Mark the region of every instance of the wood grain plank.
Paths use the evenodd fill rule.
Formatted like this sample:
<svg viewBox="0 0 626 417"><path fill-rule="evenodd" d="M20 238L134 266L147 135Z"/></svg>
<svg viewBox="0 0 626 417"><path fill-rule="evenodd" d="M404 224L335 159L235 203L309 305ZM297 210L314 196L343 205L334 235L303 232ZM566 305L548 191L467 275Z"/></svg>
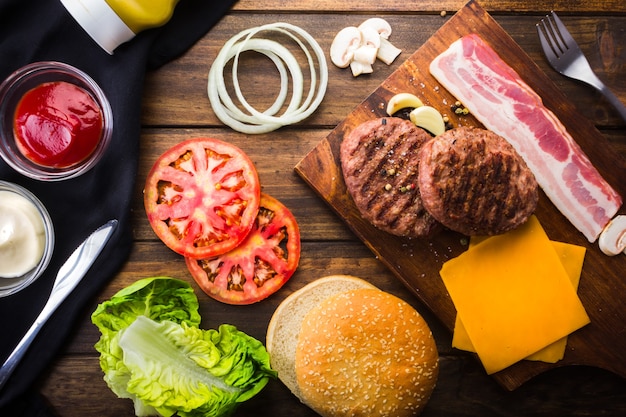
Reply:
<svg viewBox="0 0 626 417"><path fill-rule="evenodd" d="M466 4L466 0L417 0L401 2L365 2L357 0L344 0L340 2L329 0L312 1L308 0L286 1L278 0L264 1L263 10L291 11L289 12L319 10L336 12L345 11L355 12L362 11L393 12L391 11L403 12L438 13L443 10L450 11L455 11L460 9ZM621 0L608 0L572 1L564 0L548 2L540 0L518 1L496 0L482 0L481 4L484 8L492 13L497 12L520 12L544 10L546 11L553 10L571 13L609 12L626 12L626 5ZM242 11L256 11L260 9L258 1L252 0L240 0L234 5L233 10Z"/></svg>
<svg viewBox="0 0 626 417"><path fill-rule="evenodd" d="M326 138L296 166L296 171L329 203L351 228L380 258L410 290L435 312L450 330L454 328L455 309L439 277L439 271L445 261L462 253L466 248L460 235L453 233L445 233L429 241L400 239L378 231L361 218L346 190L340 170L338 152L343 136L359 124L376 116L384 116L384 103L395 93L405 91L416 93L425 103L445 111L446 103L454 103L455 99L430 76L428 66L431 60L446 49L455 40L467 33L478 33L502 56L505 61L520 73L529 85L544 98L544 102L561 120L608 182L622 195L626 195L626 185L623 181L626 165L625 160L614 154L610 146L589 120L577 116L575 107L528 57L487 12L474 2L470 2L418 50L390 77L360 105ZM626 269L626 257L605 257L595 245L591 245L558 211L542 193L536 213L551 239L577 244L588 248L579 293L593 323L570 336L565 358L556 365L577 364L596 365L626 376L626 364L621 353L626 349L625 329L626 315L620 297L626 290L622 274ZM550 364L522 361L494 375L495 379L509 389L514 389L530 378L555 366ZM471 116L452 123L468 125L480 125Z"/></svg>
<svg viewBox="0 0 626 417"><path fill-rule="evenodd" d="M260 303L242 307L223 304L206 296L194 281L187 269L183 258L167 248L159 241L137 242L133 247L128 261L116 276L101 292L91 305L87 307L82 320L77 324L75 332L66 349L66 354L83 355L96 355L94 345L100 336L98 329L91 323L90 316L98 304L108 299L121 289L140 279L152 276L167 276L187 281L192 285L200 301L200 312L203 319L201 326L205 328L215 328L223 323L229 323L264 342L267 328L272 315L280 302L291 293L320 277L336 274L350 274L367 280L378 287L403 299L423 314L431 326L441 355L451 353L449 332L438 320L417 298L413 297L391 273L361 242L323 242L317 241L303 242L299 268L289 281L274 295Z"/></svg>
<svg viewBox="0 0 626 417"><path fill-rule="evenodd" d="M142 125L158 127L168 126L213 127L222 125L212 111L207 95L207 74L214 59L225 42L240 31L248 28L283 20L301 27L313 36L327 55L335 34L346 25L356 25L372 15L365 14L297 15L283 15L261 13L252 15L229 14L185 55L146 77L142 112ZM404 51L390 67L380 62L374 64L374 73L354 78L348 70L329 65L329 84L325 98L316 112L298 126L336 126L359 103L373 91L450 18L430 15L385 14L378 15L389 21L393 29L391 41ZM626 85L621 77L626 70L626 49L620 46L626 44L626 36L619 18L590 16L578 17L565 16L563 19L598 74L622 100L626 103ZM621 126L625 124L601 95L588 87L564 77L550 69L542 53L534 27L541 16L497 16L496 21L509 33L535 63L541 67L568 97L578 97L576 107L582 115L593 120L599 126ZM268 60L254 53L243 55L239 73L246 98L255 106L266 104L279 92L279 75ZM268 134L259 137L272 137Z"/></svg>
<svg viewBox="0 0 626 417"><path fill-rule="evenodd" d="M317 144L319 140L327 135L331 129L311 129L294 131L290 129L284 129L262 137L242 135L226 128L197 129L184 129L180 128L160 129L143 129L140 145L139 173L137 177L133 199L134 238L140 240L157 239L147 220L143 204L143 188L148 171L160 155L176 143L195 137L214 137L231 143L239 147L252 158L259 175L263 191L280 199L295 215L301 229L302 240L353 240L354 236L345 225L330 209L293 171L295 164Z"/></svg>
<svg viewBox="0 0 626 417"><path fill-rule="evenodd" d="M132 210L135 244L128 262L85 312L67 346L37 384L58 416L133 416L131 401L117 399L104 383L93 345L100 335L88 318L95 305L126 285L146 276L165 274L190 280L181 258L166 248L151 231L143 212L141 185L150 165L160 153L177 142L193 136L212 136L231 141L246 150L255 160L265 189L285 202L295 213L303 232L303 257L299 271L282 291L266 303L250 308L234 308L214 302L200 293L204 328L219 322L233 322L262 338L273 309L290 292L325 273L351 273L372 279L375 284L406 299L424 314L435 336L441 357L439 382L422 417L491 416L513 417L574 415L581 416L626 416L626 380L605 371L581 366L551 370L512 392L504 392L499 384L485 374L480 365L472 356L450 348L450 332L356 236L325 202L292 171L293 166L325 137L399 67L419 47L465 4L464 0L412 0L401 2L306 0L238 0L230 14L183 56L147 76L144 90L140 166ZM213 114L206 97L206 73L218 50L229 37L250 26L282 20L299 25L309 31L327 51L335 33L347 23L352 24L374 15L386 17L395 29L391 39L405 51L391 67L379 63L374 74L353 79L348 71L331 67L329 90L323 104L314 116L299 125L261 136L242 135L225 128ZM621 0L557 0L550 2L543 0L485 0L481 3L567 97L577 97L576 108L584 116L594 121L615 150L626 158L626 126L610 109L602 97L583 86L551 71L543 58L534 31L536 21L551 8L557 9L595 67L626 103L626 84L622 81L626 68L626 33L623 29L626 3ZM273 381L261 394L241 406L235 416L316 416L309 408L303 405L278 381ZM249 83L246 95L259 104L268 98L267 90ZM270 73L260 79L260 84L276 82ZM441 10L448 10L446 18L439 16ZM259 64L256 59L244 71Z"/></svg>
<svg viewBox="0 0 626 417"><path fill-rule="evenodd" d="M175 143L194 137L215 137L232 143L240 147L254 159L255 165L259 173L264 191L280 198L295 215L299 223L303 240L353 240L355 236L346 225L312 189L306 186L303 180L292 171L299 160L317 145L319 141L329 135L331 128L322 129L312 128L304 130L282 129L269 135L255 136L246 136L222 127L217 128L195 128L191 129L177 128L160 129L148 128L143 130L140 145L140 166L132 202L133 229L135 239L143 241L157 239L147 221L143 205L142 192L146 174L158 156ZM626 159L626 130L606 130L601 133L610 141L612 150Z"/></svg>
<svg viewBox="0 0 626 417"><path fill-rule="evenodd" d="M626 415L626 404L619 400L626 388L626 381L607 374L603 371L574 368L554 370L549 378L541 378L531 387L523 387L512 393L502 396L501 388L488 378L476 363L468 357L448 356L440 359L440 376L435 391L420 417L499 417L548 417L561 416L564 404L573 409L577 417L620 416ZM102 378L97 356L62 356L52 367L48 378L42 386L41 391L59 416L134 416L131 400L117 398L108 388ZM259 395L241 405L235 413L235 417L256 417L260 416L287 417L314 417L318 415L296 399L281 382L273 379Z"/></svg>

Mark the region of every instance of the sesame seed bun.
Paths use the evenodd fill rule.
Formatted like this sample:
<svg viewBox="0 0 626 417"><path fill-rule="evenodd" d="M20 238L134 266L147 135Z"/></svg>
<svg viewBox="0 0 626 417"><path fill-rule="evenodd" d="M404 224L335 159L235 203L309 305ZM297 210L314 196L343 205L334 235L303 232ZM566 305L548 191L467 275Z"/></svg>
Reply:
<svg viewBox="0 0 626 417"><path fill-rule="evenodd" d="M278 372L279 379L302 401L297 383L295 364L296 348L298 336L304 316L314 307L327 298L335 294L357 288L376 288L365 280L347 275L333 275L318 279L288 296L279 306L274 313L269 323L266 338L266 348L270 354L272 368Z"/></svg>
<svg viewBox="0 0 626 417"><path fill-rule="evenodd" d="M438 375L438 354L430 329L418 312L401 299L378 289L365 281L351 277L345 282L350 284L324 294L324 285L338 286L344 278L336 277L328 281L315 282L293 294L286 301L287 307L280 306L277 311L279 318L271 318L276 323L268 329L267 347L279 377L300 400L324 417L349 416L414 416L420 413L433 391ZM304 312L299 310L300 296L309 300L303 303ZM290 332L277 330L279 327L290 328ZM295 324L286 324L293 315ZM357 288L346 288L354 284ZM309 291L317 295L310 296Z"/></svg>

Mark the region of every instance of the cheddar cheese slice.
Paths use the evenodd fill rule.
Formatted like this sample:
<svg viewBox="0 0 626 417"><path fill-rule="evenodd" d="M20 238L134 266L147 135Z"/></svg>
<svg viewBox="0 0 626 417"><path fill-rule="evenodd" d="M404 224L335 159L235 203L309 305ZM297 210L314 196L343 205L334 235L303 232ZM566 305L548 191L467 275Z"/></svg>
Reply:
<svg viewBox="0 0 626 417"><path fill-rule="evenodd" d="M574 289L577 290L584 260L586 249L580 246L559 242L552 241L552 245L557 253ZM528 360L541 361L551 363L555 363L563 358L565 351L568 337L564 337L525 358ZM474 352L476 352L460 317L457 314L452 342L452 346L459 349ZM481 239L471 238L469 249L470 251Z"/></svg>
<svg viewBox="0 0 626 417"><path fill-rule="evenodd" d="M491 237L443 265L440 274L473 346L488 374L497 372L523 359L589 323L589 318L553 246L535 216L531 216L526 224L507 234Z"/></svg>

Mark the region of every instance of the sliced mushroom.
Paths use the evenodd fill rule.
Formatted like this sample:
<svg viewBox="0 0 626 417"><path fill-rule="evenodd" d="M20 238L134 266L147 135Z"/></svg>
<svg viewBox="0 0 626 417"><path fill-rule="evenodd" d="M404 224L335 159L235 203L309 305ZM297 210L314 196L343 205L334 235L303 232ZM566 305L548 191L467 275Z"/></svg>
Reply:
<svg viewBox="0 0 626 417"><path fill-rule="evenodd" d="M358 26L358 30L362 30L367 27L374 29L383 39L388 39L392 32L392 29L389 23L385 20L381 18L377 17L373 17L366 20Z"/></svg>
<svg viewBox="0 0 626 417"><path fill-rule="evenodd" d="M344 28L337 33L330 47L330 57L333 64L340 68L345 68L349 66L353 59L355 50L358 49L361 44L362 38L361 31L356 27L350 26Z"/></svg>
<svg viewBox="0 0 626 417"><path fill-rule="evenodd" d="M362 45L354 51L353 61L357 61L366 64L372 65L376 61L377 53L378 49L367 45Z"/></svg>
<svg viewBox="0 0 626 417"><path fill-rule="evenodd" d="M353 72L353 76L357 76L364 73L369 73L373 72L372 66L376 60L380 43L380 35L373 28L365 28L365 30L361 30L361 44L354 52L353 61L350 65Z"/></svg>
<svg viewBox="0 0 626 417"><path fill-rule="evenodd" d="M390 24L385 20L378 17L366 19L358 28L359 30L363 31L369 28L374 30L380 35L380 46L378 50L377 58L389 66L397 57L401 53L401 49L394 46L388 39L392 31Z"/></svg>
<svg viewBox="0 0 626 417"><path fill-rule="evenodd" d="M369 47L374 49L378 49L381 44L381 37L378 31L371 27L360 27L359 30L361 33L361 45Z"/></svg>
<svg viewBox="0 0 626 417"><path fill-rule="evenodd" d="M399 56L402 50L396 47L390 42L386 38L381 38L381 45L378 51L377 58L386 64L391 65L395 59Z"/></svg>
<svg viewBox="0 0 626 417"><path fill-rule="evenodd" d="M371 73L373 72L373 68L372 65L364 62L354 60L349 64L351 69L351 70L354 77L356 77L362 74L366 74Z"/></svg>

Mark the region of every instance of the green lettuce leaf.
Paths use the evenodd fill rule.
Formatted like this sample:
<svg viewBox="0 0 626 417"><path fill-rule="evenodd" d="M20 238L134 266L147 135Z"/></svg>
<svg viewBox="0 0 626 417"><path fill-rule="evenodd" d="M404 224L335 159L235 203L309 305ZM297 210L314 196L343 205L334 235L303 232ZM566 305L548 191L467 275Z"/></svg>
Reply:
<svg viewBox="0 0 626 417"><path fill-rule="evenodd" d="M92 314L92 321L104 335L108 336L115 333L131 324L139 316L146 316L157 321L169 320L178 323L185 322L190 325L197 327L200 323L199 304L193 289L186 281L165 277L153 277L139 280L115 294L111 299L100 304Z"/></svg>
<svg viewBox="0 0 626 417"><path fill-rule="evenodd" d="M269 355L262 343L230 325L221 325L218 330L205 330L198 328L200 320L197 297L187 282L166 277L158 277L139 281L115 294L111 299L99 305L92 315L92 321L103 333L95 346L100 353L100 364L105 374L104 379L116 396L133 399L136 416L162 415L168 417L176 414L182 417L217 416L230 416L239 404L257 394L277 373L270 368Z"/></svg>

